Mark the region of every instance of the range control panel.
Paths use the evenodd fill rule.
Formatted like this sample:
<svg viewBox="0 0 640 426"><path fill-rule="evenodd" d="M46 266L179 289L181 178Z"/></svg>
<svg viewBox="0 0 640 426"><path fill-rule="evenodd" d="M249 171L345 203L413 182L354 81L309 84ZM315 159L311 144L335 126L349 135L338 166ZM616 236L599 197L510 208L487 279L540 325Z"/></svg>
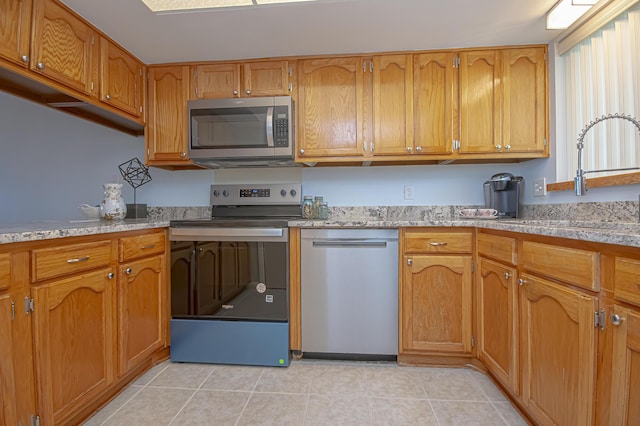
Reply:
<svg viewBox="0 0 640 426"><path fill-rule="evenodd" d="M289 183L282 183L280 184L235 184L211 185L210 197L212 206L229 205L297 205L301 204L302 196L301 184Z"/></svg>

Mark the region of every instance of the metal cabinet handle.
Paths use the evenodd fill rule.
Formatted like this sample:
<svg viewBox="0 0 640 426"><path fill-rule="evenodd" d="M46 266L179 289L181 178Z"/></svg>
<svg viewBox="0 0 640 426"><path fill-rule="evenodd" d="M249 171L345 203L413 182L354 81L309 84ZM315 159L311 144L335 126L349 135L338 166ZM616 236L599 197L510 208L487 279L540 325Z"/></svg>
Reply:
<svg viewBox="0 0 640 426"><path fill-rule="evenodd" d="M128 276L129 275L132 273L132 269L130 267L126 269L125 272Z"/></svg>
<svg viewBox="0 0 640 426"><path fill-rule="evenodd" d="M497 144L499 145L496 145L496 149L499 149L497 150L501 149L501 145Z"/></svg>
<svg viewBox="0 0 640 426"><path fill-rule="evenodd" d="M505 149L508 150L510 150L511 146L509 145L505 145Z"/></svg>
<svg viewBox="0 0 640 426"><path fill-rule="evenodd" d="M305 149L300 149L299 152L300 155L303 155L305 151L303 150Z"/></svg>
<svg viewBox="0 0 640 426"><path fill-rule="evenodd" d="M614 313L615 314L611 314L610 319L611 319L611 323L616 326L620 325L624 320L624 318L619 315Z"/></svg>
<svg viewBox="0 0 640 426"><path fill-rule="evenodd" d="M107 274L107 278L109 279L113 279L114 278L114 274L115 273L111 272Z"/></svg>
<svg viewBox="0 0 640 426"><path fill-rule="evenodd" d="M407 265L411 266L412 264L412 259L407 259Z"/></svg>
<svg viewBox="0 0 640 426"><path fill-rule="evenodd" d="M29 56L27 55L23 55L22 54L21 59L24 62L28 62L29 60Z"/></svg>
<svg viewBox="0 0 640 426"><path fill-rule="evenodd" d="M90 256L84 256L84 257L68 259L67 262L67 263L71 264L76 263L87 261L90 259Z"/></svg>
<svg viewBox="0 0 640 426"><path fill-rule="evenodd" d="M505 279L507 279L511 278L512 275L507 272L506 271L504 275Z"/></svg>
<svg viewBox="0 0 640 426"><path fill-rule="evenodd" d="M416 152L421 152L422 150L421 146L417 146L419 147L416 147Z"/></svg>
<svg viewBox="0 0 640 426"><path fill-rule="evenodd" d="M245 92L248 96L251 92L250 90L246 90Z"/></svg>
<svg viewBox="0 0 640 426"><path fill-rule="evenodd" d="M238 91L236 90L234 90L233 93L233 95L238 95Z"/></svg>
<svg viewBox="0 0 640 426"><path fill-rule="evenodd" d="M412 152L412 147L407 147L407 152Z"/></svg>
<svg viewBox="0 0 640 426"><path fill-rule="evenodd" d="M186 152L181 152L180 155L181 158L186 158Z"/></svg>
<svg viewBox="0 0 640 426"><path fill-rule="evenodd" d="M142 250L154 248L157 245L155 244L149 244L151 245L141 246L141 248Z"/></svg>
<svg viewBox="0 0 640 426"><path fill-rule="evenodd" d="M527 281L521 278L518 280L518 284L521 286L523 286L526 282L527 284Z"/></svg>
<svg viewBox="0 0 640 426"><path fill-rule="evenodd" d="M431 242L428 244L434 247L441 246L445 246L449 243L445 242Z"/></svg>
<svg viewBox="0 0 640 426"><path fill-rule="evenodd" d="M42 62L38 62L37 65L36 65L39 70L44 70L45 68L45 64Z"/></svg>
<svg viewBox="0 0 640 426"><path fill-rule="evenodd" d="M111 98L111 96L107 94L106 97L105 95L106 100L110 100Z"/></svg>

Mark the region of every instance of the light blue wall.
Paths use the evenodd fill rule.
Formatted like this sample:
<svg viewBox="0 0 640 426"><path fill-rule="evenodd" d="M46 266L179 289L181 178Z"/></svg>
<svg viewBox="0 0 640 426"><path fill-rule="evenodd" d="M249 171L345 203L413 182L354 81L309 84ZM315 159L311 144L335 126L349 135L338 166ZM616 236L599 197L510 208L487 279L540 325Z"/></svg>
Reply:
<svg viewBox="0 0 640 426"><path fill-rule="evenodd" d="M61 220L81 218L78 206L83 203L98 204L102 197L102 183L120 180L118 165L132 158L144 159L144 142L142 137L133 137L46 107L0 92L0 224L45 220ZM152 181L137 190L138 201L153 206L204 206L209 204L209 187L211 183L263 181L302 181L304 194L323 195L330 205L338 206L381 205L417 205L482 204L482 182L495 173L508 172L525 177L525 203L548 203L611 200L637 200L640 186L634 185L590 190L586 196L579 199L568 192L556 193L540 198L532 198L533 178L545 176L552 182L555 178L555 159L537 160L516 164L343 167L185 171L173 172L151 167ZM404 185L414 185L414 200L404 200ZM133 190L125 182L124 194L126 202L133 203Z"/></svg>

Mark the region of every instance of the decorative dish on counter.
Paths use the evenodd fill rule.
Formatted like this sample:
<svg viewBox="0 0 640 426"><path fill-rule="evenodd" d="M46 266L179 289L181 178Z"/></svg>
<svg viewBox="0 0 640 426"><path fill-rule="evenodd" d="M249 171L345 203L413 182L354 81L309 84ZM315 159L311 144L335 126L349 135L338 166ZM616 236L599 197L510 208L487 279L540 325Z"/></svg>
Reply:
<svg viewBox="0 0 640 426"><path fill-rule="evenodd" d="M479 209L462 209L459 213L459 217L466 219L474 219L489 220L498 218L498 211L494 209L483 209L477 208Z"/></svg>

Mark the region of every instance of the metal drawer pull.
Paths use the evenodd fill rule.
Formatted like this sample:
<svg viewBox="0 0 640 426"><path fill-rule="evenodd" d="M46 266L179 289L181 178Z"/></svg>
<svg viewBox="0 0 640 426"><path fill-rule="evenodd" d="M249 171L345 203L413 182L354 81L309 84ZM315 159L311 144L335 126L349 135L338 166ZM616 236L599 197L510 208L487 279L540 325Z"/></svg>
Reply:
<svg viewBox="0 0 640 426"><path fill-rule="evenodd" d="M512 275L507 272L506 271L504 275L505 279L509 279L511 276Z"/></svg>
<svg viewBox="0 0 640 426"><path fill-rule="evenodd" d="M431 242L428 244L435 247L440 246L445 246L449 243L445 242Z"/></svg>
<svg viewBox="0 0 640 426"><path fill-rule="evenodd" d="M109 279L113 279L114 278L114 274L115 273L111 272L107 274L107 278Z"/></svg>
<svg viewBox="0 0 640 426"><path fill-rule="evenodd" d="M87 261L90 259L90 256L84 256L84 257L68 259L67 262L67 263L71 264L76 263Z"/></svg>
<svg viewBox="0 0 640 426"><path fill-rule="evenodd" d="M527 283L527 281L521 278L518 280L518 284L521 286L522 286Z"/></svg>
<svg viewBox="0 0 640 426"><path fill-rule="evenodd" d="M127 268L125 271L126 274L129 275L131 274L132 270L131 268Z"/></svg>
<svg viewBox="0 0 640 426"><path fill-rule="evenodd" d="M155 247L157 245L155 244L149 244L151 245L142 246L141 249L150 249Z"/></svg>

